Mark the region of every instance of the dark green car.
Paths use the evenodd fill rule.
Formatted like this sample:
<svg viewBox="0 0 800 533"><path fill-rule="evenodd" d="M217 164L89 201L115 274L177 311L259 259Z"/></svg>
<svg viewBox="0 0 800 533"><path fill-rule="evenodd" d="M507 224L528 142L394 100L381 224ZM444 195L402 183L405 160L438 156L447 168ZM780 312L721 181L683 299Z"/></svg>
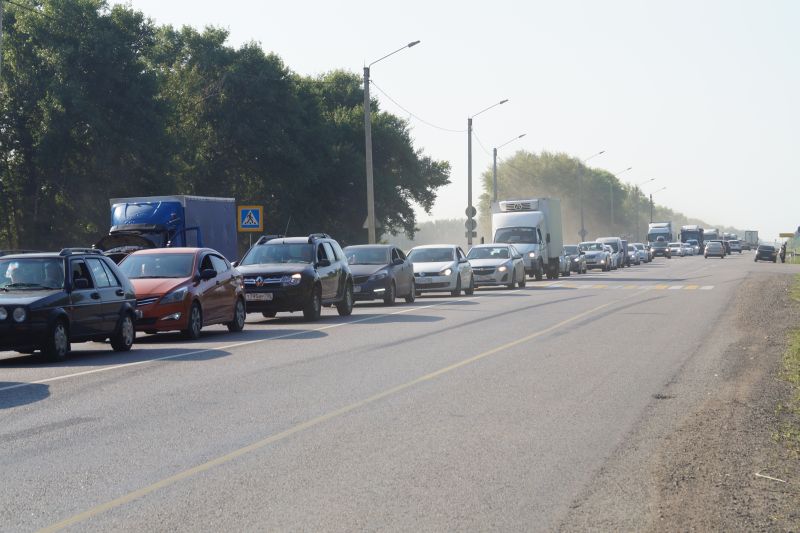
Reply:
<svg viewBox="0 0 800 533"><path fill-rule="evenodd" d="M32 353L39 349L49 360L64 360L69 353L72 342L101 341L109 340L114 351L129 351L134 341L136 310L135 292L131 283L119 270L112 260L96 250L66 249L58 253L17 254L0 257L0 350L13 350L23 353Z"/></svg>

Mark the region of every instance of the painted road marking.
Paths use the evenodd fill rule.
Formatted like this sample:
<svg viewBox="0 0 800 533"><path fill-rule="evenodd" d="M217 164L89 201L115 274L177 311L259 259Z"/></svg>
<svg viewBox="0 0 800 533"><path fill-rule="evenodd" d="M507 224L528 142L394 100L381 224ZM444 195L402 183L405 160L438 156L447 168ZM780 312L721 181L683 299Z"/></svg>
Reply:
<svg viewBox="0 0 800 533"><path fill-rule="evenodd" d="M582 319L613 304L635 296L634 294L627 297L595 307L549 327L518 339L499 346L399 385L385 390L367 398L298 424L283 431L176 474L75 515L40 530L40 532L54 532L81 523L98 515L134 501L161 489L234 460L245 455L336 418L383 399L392 396L424 382L432 380L458 369L552 332L566 325Z"/></svg>
<svg viewBox="0 0 800 533"><path fill-rule="evenodd" d="M601 284L560 283L556 284L532 286L533 290L545 290L553 288L564 289L579 289L584 290L588 289L607 290L699 290L713 290L715 286L686 285L676 284L678 285L664 284L627 285Z"/></svg>
<svg viewBox="0 0 800 533"><path fill-rule="evenodd" d="M680 290L684 288L684 286L682 285L674 285L669 287L669 290Z"/></svg>
<svg viewBox="0 0 800 533"><path fill-rule="evenodd" d="M700 290L711 290L715 287L712 285L708 285L710 286L704 286L700 287Z"/></svg>
<svg viewBox="0 0 800 533"><path fill-rule="evenodd" d="M685 290L695 290L700 286L698 285L687 285L685 288Z"/></svg>
<svg viewBox="0 0 800 533"><path fill-rule="evenodd" d="M651 288L653 288L657 290L664 290L668 288L668 285L658 284L660 285L655 285Z"/></svg>

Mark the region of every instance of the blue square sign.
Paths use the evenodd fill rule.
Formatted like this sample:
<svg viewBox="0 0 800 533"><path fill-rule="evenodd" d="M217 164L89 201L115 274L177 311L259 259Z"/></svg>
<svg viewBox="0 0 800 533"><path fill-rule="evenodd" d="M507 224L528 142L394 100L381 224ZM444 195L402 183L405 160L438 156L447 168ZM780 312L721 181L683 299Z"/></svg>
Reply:
<svg viewBox="0 0 800 533"><path fill-rule="evenodd" d="M263 206L248 205L246 206L238 206L238 231L243 232L259 232L263 231Z"/></svg>

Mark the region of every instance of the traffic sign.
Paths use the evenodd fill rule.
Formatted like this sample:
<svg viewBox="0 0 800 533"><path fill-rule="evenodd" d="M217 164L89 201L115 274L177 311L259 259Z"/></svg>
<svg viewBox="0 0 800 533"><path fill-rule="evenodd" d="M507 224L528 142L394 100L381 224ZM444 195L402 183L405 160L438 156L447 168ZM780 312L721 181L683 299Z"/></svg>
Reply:
<svg viewBox="0 0 800 533"><path fill-rule="evenodd" d="M470 218L472 218L476 216L477 212L476 208L473 206L468 206L465 211L466 216Z"/></svg>
<svg viewBox="0 0 800 533"><path fill-rule="evenodd" d="M790 233L786 232L788 233L781 233L780 232L779 237L784 238L791 238L795 237L795 233Z"/></svg>
<svg viewBox="0 0 800 533"><path fill-rule="evenodd" d="M469 231L465 232L465 237L470 237L470 233L472 238L477 237L477 232L473 231Z"/></svg>
<svg viewBox="0 0 800 533"><path fill-rule="evenodd" d="M477 221L472 218L466 219L465 226L468 231L472 231L476 229L477 225Z"/></svg>
<svg viewBox="0 0 800 533"><path fill-rule="evenodd" d="M260 232L264 230L263 207L264 206L256 205L237 206L238 216L238 232Z"/></svg>

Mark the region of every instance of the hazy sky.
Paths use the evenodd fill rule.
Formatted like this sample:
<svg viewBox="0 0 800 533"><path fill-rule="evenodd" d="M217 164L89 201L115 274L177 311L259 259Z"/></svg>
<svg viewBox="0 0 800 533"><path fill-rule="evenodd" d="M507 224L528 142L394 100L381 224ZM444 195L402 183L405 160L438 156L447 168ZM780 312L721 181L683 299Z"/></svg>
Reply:
<svg viewBox="0 0 800 533"><path fill-rule="evenodd" d="M129 4L162 24L227 27L234 47L252 40L282 57L289 68L301 74L314 75L340 68L360 73L363 66L415 39L423 42L372 67L373 82L415 116L445 129L465 130L467 117L504 98L510 101L474 119L473 168L476 204L480 174L491 165L491 149L524 132L528 135L500 150L500 159L518 149L565 152L580 157L607 150L589 164L615 172L632 165L633 169L619 178L633 184L656 178L642 188L646 193L664 187L655 201L714 224L759 230L765 238L800 226L800 181L798 143L800 128L800 1L780 1L532 1L343 1L267 2L252 0L132 0ZM373 88L382 108L410 120L416 147L452 165L451 185L442 191L432 214L433 218L461 217L466 206L467 134L447 132L415 119Z"/></svg>

